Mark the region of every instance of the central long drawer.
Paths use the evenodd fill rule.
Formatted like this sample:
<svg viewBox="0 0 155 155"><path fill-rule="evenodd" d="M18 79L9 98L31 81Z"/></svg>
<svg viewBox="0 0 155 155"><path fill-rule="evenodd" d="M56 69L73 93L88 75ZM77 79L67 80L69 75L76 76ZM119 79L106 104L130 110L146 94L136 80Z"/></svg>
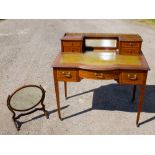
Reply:
<svg viewBox="0 0 155 155"><path fill-rule="evenodd" d="M116 71L95 71L83 70L79 70L79 75L81 78L96 79L108 79L106 80L113 79L119 79L119 73Z"/></svg>

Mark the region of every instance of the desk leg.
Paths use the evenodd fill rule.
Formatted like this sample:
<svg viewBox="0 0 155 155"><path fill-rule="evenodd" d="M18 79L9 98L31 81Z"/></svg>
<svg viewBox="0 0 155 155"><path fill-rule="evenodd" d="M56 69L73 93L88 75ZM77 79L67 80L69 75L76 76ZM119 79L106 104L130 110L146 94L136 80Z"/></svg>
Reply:
<svg viewBox="0 0 155 155"><path fill-rule="evenodd" d="M136 89L136 85L134 85L133 88L132 101L133 103L135 99Z"/></svg>
<svg viewBox="0 0 155 155"><path fill-rule="evenodd" d="M64 86L65 94L65 98L67 98L67 82L64 81Z"/></svg>
<svg viewBox="0 0 155 155"><path fill-rule="evenodd" d="M61 117L60 106L59 92L59 84L57 78L56 70L53 70L54 79L55 91L56 96L57 108L59 118L62 119Z"/></svg>
<svg viewBox="0 0 155 155"><path fill-rule="evenodd" d="M144 97L145 85L141 85L140 88L140 94L138 104L137 118L136 122L137 128L139 125L138 122L139 124L140 113L142 110L143 101Z"/></svg>

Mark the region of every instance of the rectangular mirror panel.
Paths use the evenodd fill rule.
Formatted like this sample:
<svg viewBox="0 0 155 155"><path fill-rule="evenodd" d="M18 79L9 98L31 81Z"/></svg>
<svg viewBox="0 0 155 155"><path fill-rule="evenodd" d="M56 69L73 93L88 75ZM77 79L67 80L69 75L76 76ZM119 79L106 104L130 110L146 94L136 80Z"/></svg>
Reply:
<svg viewBox="0 0 155 155"><path fill-rule="evenodd" d="M108 48L116 48L117 46L117 40L115 39L86 39L85 42L85 46L88 47L102 47L105 48L103 47Z"/></svg>

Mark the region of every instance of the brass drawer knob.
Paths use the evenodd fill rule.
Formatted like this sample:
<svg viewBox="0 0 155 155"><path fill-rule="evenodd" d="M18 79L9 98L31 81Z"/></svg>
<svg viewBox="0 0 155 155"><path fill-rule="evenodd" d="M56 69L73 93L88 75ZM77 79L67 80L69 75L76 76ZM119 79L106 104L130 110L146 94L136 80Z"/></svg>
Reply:
<svg viewBox="0 0 155 155"><path fill-rule="evenodd" d="M72 77L70 72L63 72L61 73L65 76L63 77L70 78Z"/></svg>
<svg viewBox="0 0 155 155"><path fill-rule="evenodd" d="M103 78L103 73L95 73L96 78Z"/></svg>
<svg viewBox="0 0 155 155"><path fill-rule="evenodd" d="M132 75L128 74L128 79L133 80L137 80L137 75L136 74Z"/></svg>

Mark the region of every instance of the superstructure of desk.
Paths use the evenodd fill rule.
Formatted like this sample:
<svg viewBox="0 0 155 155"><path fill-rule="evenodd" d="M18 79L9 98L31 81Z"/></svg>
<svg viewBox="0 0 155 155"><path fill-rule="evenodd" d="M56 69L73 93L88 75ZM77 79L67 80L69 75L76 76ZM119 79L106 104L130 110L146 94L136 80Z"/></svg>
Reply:
<svg viewBox="0 0 155 155"><path fill-rule="evenodd" d="M145 87L146 83L147 75L149 67L143 54L141 50L142 38L137 34L109 34L97 33L99 34L93 33L66 33L61 40L61 51L58 55L54 62L53 66L53 70L55 89L57 105L58 113L59 118L62 119L60 110L59 87L59 81L64 81L65 93L65 97L67 97L67 82L78 82L85 78L87 79L104 80L108 80L112 79L116 80L120 84L126 84L133 85L133 93L132 100L134 100L135 96L136 89L136 85L140 85L140 91L138 104L136 124L138 126L140 115L142 108Z"/></svg>

